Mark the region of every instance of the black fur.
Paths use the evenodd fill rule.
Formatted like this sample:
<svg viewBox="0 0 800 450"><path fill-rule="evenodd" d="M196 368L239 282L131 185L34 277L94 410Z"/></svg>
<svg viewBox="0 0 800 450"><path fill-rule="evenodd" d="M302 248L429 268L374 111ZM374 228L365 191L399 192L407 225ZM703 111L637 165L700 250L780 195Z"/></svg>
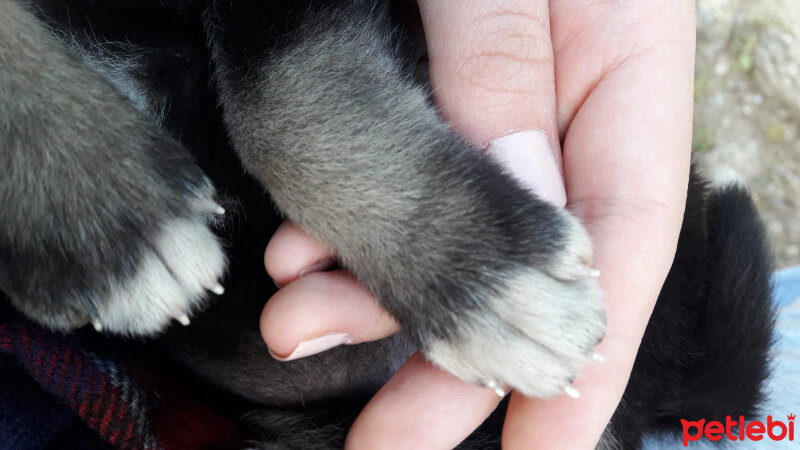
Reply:
<svg viewBox="0 0 800 450"><path fill-rule="evenodd" d="M74 36L71 50L42 34L37 39L50 49L46 56L19 50L0 26L0 48L19 51L0 68L0 162L12 161L13 178L0 170L0 196L8 206L0 216L0 289L17 307L50 327L73 328L92 318L94 303L103 301L109 279L132 278L158 230L175 216L198 220L192 202L212 195L202 172L210 178L230 214L218 232L228 244L227 294L184 329L173 329L154 344L166 347L172 364L215 388L218 400L235 415L249 410L245 421L265 448L337 448L357 410L416 346L429 351L434 344L458 350L467 333L502 336L508 320L496 315L489 299L503 296L510 274L529 269L576 298L575 335L590 329L570 355L561 355L528 336L554 362L553 367L524 360L530 381L563 365L573 375L603 331L593 289L583 281L563 282L564 267L585 262L579 251L567 251L573 236L581 232L570 217L528 194L498 167L455 136L432 112L426 92L413 80L418 67L407 35L403 4L265 1L131 2L123 7L87 0L24 3L60 37ZM624 398L607 431L605 444L634 449L646 430L676 428L680 420L752 413L758 402L771 338L770 257L756 211L743 187L711 188L695 173L692 178L678 253L646 333ZM267 355L256 324L264 300L276 290L263 270L262 255L268 239L280 220L262 186L266 186L283 212L328 244L410 334L364 346L347 346L295 362L279 363ZM95 49L101 41L105 52L140 61L127 73L145 93L151 109L135 111L132 99L115 90L114 74L96 75L74 51ZM18 151L24 145L47 156L52 142L66 146L76 165L57 165L66 172L59 178L42 171L43 158L29 158ZM50 123L24 116L20 105L29 99L35 112L91 104L95 94L112 110L66 110ZM502 410L466 448L496 447ZM0 17L28 20L33 17L11 2L0 4ZM139 198L116 182L144 180L152 195ZM38 68L53 66L52 77L19 76L25 63ZM78 191L73 181L88 172L101 178L90 190ZM130 158L143 163L132 172L113 171L113 163ZM496 329L475 328L471 314L493 318ZM81 139L70 140L75 120L87 121ZM492 380L470 377L487 366L479 364L464 377L478 383ZM50 129L53 140L43 140L29 129ZM21 83L38 97L10 90ZM85 225L94 230L85 240L76 229ZM330 37L346 38L348 45L330 44ZM109 216L90 211L111 207ZM555 389L570 381L561 374ZM73 308L65 321L62 308Z"/></svg>
<svg viewBox="0 0 800 450"><path fill-rule="evenodd" d="M610 432L623 448L637 448L644 430L680 431L680 420L724 420L726 415L751 417L761 400L761 383L769 375L768 355L771 344L774 315L771 300L771 256L758 214L746 189L738 184L712 188L695 173L691 178L684 220L675 259L660 295L642 342L627 389L609 427Z"/></svg>

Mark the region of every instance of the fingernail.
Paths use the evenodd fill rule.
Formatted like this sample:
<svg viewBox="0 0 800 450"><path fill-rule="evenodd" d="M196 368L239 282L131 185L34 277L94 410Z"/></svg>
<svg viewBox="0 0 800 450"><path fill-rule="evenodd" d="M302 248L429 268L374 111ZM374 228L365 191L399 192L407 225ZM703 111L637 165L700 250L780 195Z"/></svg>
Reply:
<svg viewBox="0 0 800 450"><path fill-rule="evenodd" d="M299 273L298 277L301 277L309 273L323 271L333 266L335 260L329 257L319 261L312 266L300 272Z"/></svg>
<svg viewBox="0 0 800 450"><path fill-rule="evenodd" d="M525 186L538 196L558 207L564 207L566 203L566 195L562 176L553 154L546 135L541 131L528 130L512 133L496 139L491 142L486 151L500 163Z"/></svg>
<svg viewBox="0 0 800 450"><path fill-rule="evenodd" d="M276 359L280 361L289 361L317 354L343 344L347 344L352 342L351 337L345 333L333 333L317 338L300 342L291 354L285 357L278 356L270 350L270 354Z"/></svg>

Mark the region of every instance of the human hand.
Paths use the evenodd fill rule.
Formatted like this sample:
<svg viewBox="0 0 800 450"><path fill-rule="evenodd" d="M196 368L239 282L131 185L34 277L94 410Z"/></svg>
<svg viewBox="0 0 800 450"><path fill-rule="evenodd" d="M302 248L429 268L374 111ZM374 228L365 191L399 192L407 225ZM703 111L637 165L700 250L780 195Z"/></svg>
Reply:
<svg viewBox="0 0 800 450"><path fill-rule="evenodd" d="M642 334L674 255L686 195L691 130L694 41L694 3L662 0L608 2L571 0L495 2L442 0L419 1L427 36L432 80L437 104L451 125L480 148L513 130L544 130L558 168L563 163L568 209L582 220L595 242L594 267L600 269L608 316L608 333L598 350L607 357L605 364L588 366L574 382L582 398L530 399L513 393L502 438L506 448L589 448L596 444L624 390ZM265 255L268 272L281 285L289 284L269 301L262 317L263 335L273 353L285 356L298 351L308 354L344 340L355 343L381 338L397 331L398 327L358 283L343 271L310 274L298 279L301 271L328 257L329 251L290 225L285 225L274 237ZM466 384L415 356L374 396L352 428L347 445L354 448L405 447L454 447L495 408L498 400L491 390ZM331 337L298 347L298 343L333 333Z"/></svg>

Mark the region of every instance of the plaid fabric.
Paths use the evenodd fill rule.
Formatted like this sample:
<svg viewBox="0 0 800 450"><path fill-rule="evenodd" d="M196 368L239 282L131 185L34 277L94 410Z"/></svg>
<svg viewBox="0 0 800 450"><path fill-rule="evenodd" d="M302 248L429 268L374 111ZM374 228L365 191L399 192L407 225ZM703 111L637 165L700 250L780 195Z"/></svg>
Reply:
<svg viewBox="0 0 800 450"><path fill-rule="evenodd" d="M50 332L30 323L8 308L3 306L0 310L0 430L0 447L18 449L47 447L64 440L65 431L76 429L76 421L112 447L136 449L197 449L238 447L241 442L238 431L234 424L195 398L178 384L159 374L153 358L148 358L145 345L108 339L91 332L80 332L68 335Z"/></svg>

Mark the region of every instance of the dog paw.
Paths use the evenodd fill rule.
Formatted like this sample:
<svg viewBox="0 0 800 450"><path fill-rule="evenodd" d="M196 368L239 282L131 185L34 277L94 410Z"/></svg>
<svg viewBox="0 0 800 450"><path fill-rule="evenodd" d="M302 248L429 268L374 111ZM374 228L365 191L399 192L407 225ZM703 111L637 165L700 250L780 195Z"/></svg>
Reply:
<svg viewBox="0 0 800 450"><path fill-rule="evenodd" d="M578 372L589 360L601 358L593 349L605 334L605 317L601 292L596 279L600 272L590 268L592 254L591 242L579 222L570 216L567 220L569 230L561 248L544 267L517 266L504 275L490 288L473 294L479 307L461 313L459 328L443 337L426 340L423 350L429 360L465 381L492 388L500 395L505 395L505 386L529 396L548 397L563 393L575 397L579 393L570 385Z"/></svg>
<svg viewBox="0 0 800 450"><path fill-rule="evenodd" d="M182 198L183 208L171 209L149 203L149 215L130 213L130 217L98 218L95 211L87 211L69 220L61 219L62 226L37 230L49 238L33 246L22 247L13 272L5 272L7 294L12 303L30 318L51 329L67 331L90 324L98 331L130 336L147 336L163 331L173 319L185 325L189 324L191 314L201 308L211 293L221 295L225 290L219 282L226 267L226 259L219 241L207 226L213 215L225 212L212 200L213 189L208 187L171 193L176 198ZM132 211L146 206L132 202L125 206ZM115 226L126 219L130 221L123 227ZM87 231L91 237L80 234L82 229Z"/></svg>
<svg viewBox="0 0 800 450"><path fill-rule="evenodd" d="M27 203L13 205L0 232L0 252L0 288L14 306L33 320L51 329L69 331L90 323L99 331L132 336L151 335L164 329L172 319L188 325L190 315L201 307L210 292L223 294L219 281L227 264L220 242L207 226L224 210L214 202L214 188L182 147L162 138L156 147L128 148L128 153L105 164L90 183L80 178L41 179L34 187L42 192L29 195ZM85 162L91 158L75 158Z"/></svg>
<svg viewBox="0 0 800 450"><path fill-rule="evenodd" d="M69 53L33 18L21 13L20 18L30 26L30 48L20 65L9 68L12 74L34 73L33 67L53 67L47 74L54 78L44 84L38 77L18 76L20 96L3 102L0 148L0 197L4 202L0 214L0 291L19 310L33 320L53 329L68 331L92 322L96 328L122 334L139 335L160 331L173 317L184 322L205 296L205 289L219 290L217 283L226 262L216 237L206 228L205 215L216 210L213 187L188 150L153 119L135 108L107 77Z"/></svg>
<svg viewBox="0 0 800 450"><path fill-rule="evenodd" d="M96 330L129 335L149 335L166 328L173 318L183 325L189 325L190 315L200 307L210 292L220 296L225 290L219 282L225 267L226 259L216 238L203 221L202 217L192 219L178 218L170 220L163 225L152 243L152 247L144 251L136 268L131 275L122 280L112 282L107 300L96 302L96 309L89 314L91 323Z"/></svg>

